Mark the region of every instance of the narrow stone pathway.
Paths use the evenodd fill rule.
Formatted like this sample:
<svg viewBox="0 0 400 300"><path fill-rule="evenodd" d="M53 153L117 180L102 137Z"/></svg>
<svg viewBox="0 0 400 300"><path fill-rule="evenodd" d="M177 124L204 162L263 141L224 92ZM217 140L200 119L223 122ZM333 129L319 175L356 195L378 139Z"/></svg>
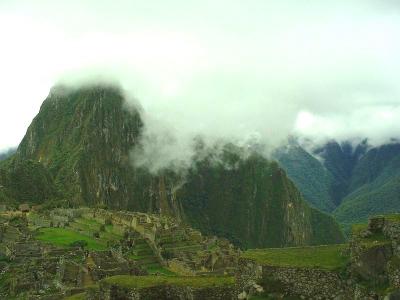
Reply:
<svg viewBox="0 0 400 300"><path fill-rule="evenodd" d="M95 267L95 263L92 257L89 255L86 259L86 272L84 273L83 280L83 286L86 287L95 284L89 270L93 269Z"/></svg>

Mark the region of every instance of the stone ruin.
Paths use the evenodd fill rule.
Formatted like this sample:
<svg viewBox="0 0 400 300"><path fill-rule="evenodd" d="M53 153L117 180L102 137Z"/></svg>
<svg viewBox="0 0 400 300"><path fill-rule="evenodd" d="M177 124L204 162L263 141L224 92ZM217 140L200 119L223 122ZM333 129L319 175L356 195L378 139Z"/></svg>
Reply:
<svg viewBox="0 0 400 300"><path fill-rule="evenodd" d="M171 218L135 212L114 212L98 209L81 208L79 209L56 209L39 213L24 213L16 212L0 215L1 222L0 229L0 264L0 298L16 297L34 299L56 299L83 292L89 287L111 276L120 275L145 275L153 268L152 274L160 275L158 269L165 267L177 274L195 276L193 275L233 274L240 253L227 241L211 237L205 237L198 231L177 223ZM93 232L85 232L76 224L81 218L93 221L101 227L110 225L120 238L110 241L106 251L83 250L79 247L61 248L35 240L35 230L42 228L67 228L88 236L93 236Z"/></svg>
<svg viewBox="0 0 400 300"><path fill-rule="evenodd" d="M348 258L346 269L330 270L313 267L275 266L267 263L263 264L251 258L240 258L236 277L241 299L248 299L252 295L257 293L256 289L261 285L267 293L271 293L273 299L282 299L286 297L297 297L301 299L337 299L376 300L380 299L389 300L400 299L400 215L380 216L370 218L368 224L363 229L353 232L350 242L341 255Z"/></svg>
<svg viewBox="0 0 400 300"><path fill-rule="evenodd" d="M136 239L146 241L161 265L166 266L179 274L195 275L207 273L222 274L233 273L240 253L227 240L214 238L205 237L198 231L184 225L176 223L174 219L167 217L134 212L112 212L105 210L87 210L83 209L81 215L94 219L100 223L110 222L122 232L132 232L137 234L133 235L133 242ZM123 246L132 241L128 239Z"/></svg>

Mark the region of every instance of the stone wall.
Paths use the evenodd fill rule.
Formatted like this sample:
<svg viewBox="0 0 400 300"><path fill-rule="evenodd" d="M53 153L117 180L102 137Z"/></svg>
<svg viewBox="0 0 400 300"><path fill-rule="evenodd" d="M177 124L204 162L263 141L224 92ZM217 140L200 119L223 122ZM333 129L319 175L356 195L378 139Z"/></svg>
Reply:
<svg viewBox="0 0 400 300"><path fill-rule="evenodd" d="M396 222L388 220L385 220L385 224L383 228L383 232L385 236L391 240L392 244L392 249L395 256L400 257L400 222Z"/></svg>
<svg viewBox="0 0 400 300"><path fill-rule="evenodd" d="M237 281L239 292L245 291L246 294L251 294L252 287L257 284L261 285L267 294L283 294L286 296L298 296L304 299L353 299L354 289L352 282L350 280L342 279L338 273L329 271L309 268L277 267L269 266L263 266L250 259L241 258L239 261L239 267Z"/></svg>
<svg viewBox="0 0 400 300"><path fill-rule="evenodd" d="M175 300L233 300L237 298L234 288L229 286L223 287L210 287L198 288L169 285L165 285L143 288L128 288L109 284L105 282L100 282L99 289L93 288L87 290L86 297L87 300L115 300L119 299L130 300L148 300L152 299Z"/></svg>
<svg viewBox="0 0 400 300"><path fill-rule="evenodd" d="M393 299L385 297L389 291L395 291L400 288L400 216L377 216L369 220L368 226L361 230L354 233L349 245L349 252L350 260L345 270L338 272L324 270L316 268L277 267L269 265L262 265L251 259L240 258L237 275L238 292L243 300L247 298L254 292L254 287L258 284L262 286L266 294L278 299L283 296L296 296L302 299Z"/></svg>

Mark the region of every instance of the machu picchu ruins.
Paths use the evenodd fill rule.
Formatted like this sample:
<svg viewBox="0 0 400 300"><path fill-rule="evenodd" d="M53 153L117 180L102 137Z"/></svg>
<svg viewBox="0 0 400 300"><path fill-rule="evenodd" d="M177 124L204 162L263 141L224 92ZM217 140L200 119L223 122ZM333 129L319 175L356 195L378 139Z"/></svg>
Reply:
<svg viewBox="0 0 400 300"><path fill-rule="evenodd" d="M169 127L153 133L148 126L149 117L139 102L119 84L96 82L73 86L61 82L52 88L18 147L0 157L0 300L312 300L400 300L400 217L399 212L400 142L380 147L370 146L366 140L356 145L331 141L317 149L308 149L296 136L285 137L283 144L272 148L255 138L245 143L223 137L207 140L206 136L196 135L187 140L187 152L171 148L176 141Z"/></svg>
<svg viewBox="0 0 400 300"><path fill-rule="evenodd" d="M13 210L0 213L0 298L5 299L154 299L364 299L396 299L396 289L400 289L400 215L378 216L370 219L368 224L354 226L349 243L334 245L240 250L226 240L214 236L208 237L170 217L134 212L113 211L93 208L60 208L42 210L27 211Z"/></svg>
<svg viewBox="0 0 400 300"><path fill-rule="evenodd" d="M176 223L172 218L132 212L114 212L101 209L79 208L81 209L57 209L41 212L30 212L12 211L1 213L0 251L2 259L1 296L5 297L49 299L82 293L89 287L109 277L120 275L151 276L178 276L230 278L234 275L240 251L226 240L213 237L204 237L201 233L182 224Z"/></svg>

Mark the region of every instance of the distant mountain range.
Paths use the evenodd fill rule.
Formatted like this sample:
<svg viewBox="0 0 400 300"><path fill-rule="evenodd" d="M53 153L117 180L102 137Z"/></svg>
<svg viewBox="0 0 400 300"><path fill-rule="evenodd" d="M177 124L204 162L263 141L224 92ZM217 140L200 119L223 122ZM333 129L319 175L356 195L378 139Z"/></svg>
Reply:
<svg viewBox="0 0 400 300"><path fill-rule="evenodd" d="M183 175L173 170L168 170L154 174L142 168L135 168L133 162L136 158L131 149L139 146L143 125L140 112L134 109L129 110L123 105L124 99L123 94L116 86L90 86L76 89L55 88L44 102L39 113L34 119L14 156L0 163L0 202L15 205L22 202L74 206L99 206L119 210L131 210L170 215L206 233L228 238L236 244L245 247L275 247L336 243L344 241L338 225L332 217L309 206L285 172L276 162L268 160L255 152L244 158L239 147L227 144L215 160L216 153L203 151L199 146L199 154L193 166Z"/></svg>
<svg viewBox="0 0 400 300"><path fill-rule="evenodd" d="M326 212L331 212L346 229L352 224L366 221L369 216L383 213L400 212L400 144L395 142L377 147L370 147L366 141L353 145L349 142L339 143L335 141L330 141L324 145L308 151L293 139L289 145L278 150L275 156L307 200L314 206Z"/></svg>
<svg viewBox="0 0 400 300"><path fill-rule="evenodd" d="M0 161L4 160L8 158L13 155L16 151L16 148L13 148L9 149L3 152L0 152Z"/></svg>

